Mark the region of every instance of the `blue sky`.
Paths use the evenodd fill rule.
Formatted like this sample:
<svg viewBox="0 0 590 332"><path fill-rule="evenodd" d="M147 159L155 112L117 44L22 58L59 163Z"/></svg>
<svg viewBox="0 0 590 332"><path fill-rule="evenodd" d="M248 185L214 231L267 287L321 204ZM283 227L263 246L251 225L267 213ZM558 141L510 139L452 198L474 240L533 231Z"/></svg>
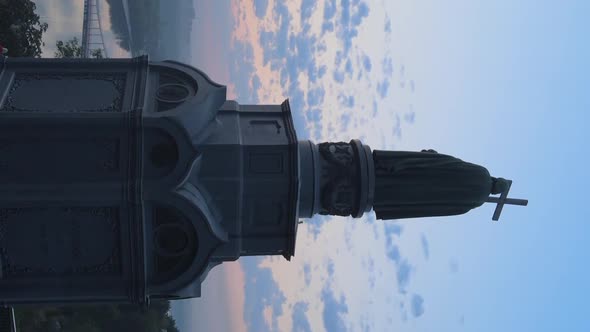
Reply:
<svg viewBox="0 0 590 332"><path fill-rule="evenodd" d="M420 150L426 147L486 166L493 175L514 179L511 195L530 199L529 207L505 207L500 222L491 222L493 206L485 206L464 216L396 221L376 221L371 213L363 219L315 217L299 228L296 257L289 263L281 257L243 258L237 263L224 264L209 275L202 298L174 304L174 314L186 330L206 323L211 330L288 331L462 331L590 331L589 315L590 277L586 193L590 187L587 128L590 108L590 45L588 41L590 2L578 0L470 1L466 0L364 1L359 0L295 1L195 1L200 18L193 31L193 63L230 88L230 96L242 103L278 103L289 96L299 137L320 142L360 138L374 149ZM55 35L79 28L66 20ZM46 0L52 7L50 17L60 17L59 3Z"/></svg>
<svg viewBox="0 0 590 332"><path fill-rule="evenodd" d="M582 237L588 232L583 201L589 182L586 170L585 142L589 140L585 128L589 107L588 81L590 52L584 37L589 27L585 17L590 5L581 1L500 1L488 2L456 1L414 1L410 4L350 1L302 2L298 13L280 5L264 12L265 1L255 2L255 15L263 22L243 44L259 42L264 59L257 64L255 52L248 53L255 71L269 62L271 71L279 72L279 86L268 78L258 90L280 91L301 111L304 117L297 123L300 136L316 140L361 137L374 148L417 149L430 148L487 166L493 174L515 180L512 195L531 199L528 208L506 207L500 223L490 221L493 207L488 206L461 217L385 222L316 218L301 232L297 250L303 251L301 266L303 280L308 273L320 275L319 290L312 290L307 281L300 292L310 292L321 303L314 308L322 317L310 318L314 300L305 303L303 294L287 295L278 317L292 313L292 327L312 325L327 330L386 330L388 326L410 331L448 330L515 331L587 330L589 309L584 304L588 295L588 249ZM283 273L274 272L276 287L286 293L296 284ZM353 238L340 248L317 244L332 235ZM237 87L239 101L257 102L248 83ZM357 283L377 284L374 289L392 296L358 294L352 289L365 287ZM264 268L299 272L276 259L268 259ZM364 250L369 253L357 261L337 259ZM361 229L367 224L378 225L369 240ZM320 29L315 30L314 11L322 11ZM371 312L353 307L355 302L367 302ZM368 249L358 243L368 240L375 243ZM317 256L327 257L327 262L315 263ZM362 223L358 226L344 227L339 223ZM241 71L241 80L253 76ZM394 265L391 270L375 263ZM286 20L297 27L287 28ZM308 254L304 245L314 248ZM326 77L319 86L313 83Z"/></svg>

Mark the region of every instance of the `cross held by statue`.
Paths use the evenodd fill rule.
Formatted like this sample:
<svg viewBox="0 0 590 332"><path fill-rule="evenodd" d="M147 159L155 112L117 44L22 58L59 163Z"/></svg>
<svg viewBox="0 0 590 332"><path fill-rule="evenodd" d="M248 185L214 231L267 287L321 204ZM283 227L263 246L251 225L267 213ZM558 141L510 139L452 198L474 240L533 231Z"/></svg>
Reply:
<svg viewBox="0 0 590 332"><path fill-rule="evenodd" d="M508 185L505 191L501 193L500 197L496 197L490 196L485 202L492 203L497 203L493 216L491 220L498 221L504 205L506 204L511 205L528 206L528 200L522 199L507 198L512 182L512 181L507 179Z"/></svg>

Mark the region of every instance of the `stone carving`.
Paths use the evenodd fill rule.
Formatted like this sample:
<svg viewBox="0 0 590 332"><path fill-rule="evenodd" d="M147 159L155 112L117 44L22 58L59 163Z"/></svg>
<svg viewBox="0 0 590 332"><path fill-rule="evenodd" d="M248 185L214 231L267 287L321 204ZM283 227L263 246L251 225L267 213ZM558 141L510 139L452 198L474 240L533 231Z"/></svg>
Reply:
<svg viewBox="0 0 590 332"><path fill-rule="evenodd" d="M351 144L342 142L334 143L329 143L322 143L318 145L322 175L320 179L321 196L320 200L321 206L319 214L328 215L349 216L353 213L354 203L357 199L357 175L357 167L354 161L355 156Z"/></svg>

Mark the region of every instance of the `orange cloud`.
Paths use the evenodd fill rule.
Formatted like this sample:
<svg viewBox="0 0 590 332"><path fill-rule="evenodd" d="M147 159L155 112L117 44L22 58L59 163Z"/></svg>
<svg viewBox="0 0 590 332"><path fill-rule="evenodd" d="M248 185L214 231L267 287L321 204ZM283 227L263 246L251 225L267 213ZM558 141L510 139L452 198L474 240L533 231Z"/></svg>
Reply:
<svg viewBox="0 0 590 332"><path fill-rule="evenodd" d="M281 22L277 22L269 15L262 19L258 18L255 13L254 6L251 1L233 1L231 9L235 24L232 34L232 47L238 42L244 42L250 45L253 51L253 63L255 70L254 74L258 76L261 83L261 87L257 92L258 100L262 103L281 103L284 99L283 90L280 84L280 75L278 71L272 71L269 64L264 65L263 49L259 42L259 33L263 28L269 30L276 30ZM274 0L269 0L268 8L274 8ZM253 83L250 77L250 89Z"/></svg>
<svg viewBox="0 0 590 332"><path fill-rule="evenodd" d="M228 313L229 313L228 317L232 317L231 320L232 331L246 331L247 327L245 322L243 313L245 304L245 279L244 272L239 264L236 260L235 262L229 262L223 263L225 282L227 286L227 290L226 294L227 298L227 303L229 303Z"/></svg>

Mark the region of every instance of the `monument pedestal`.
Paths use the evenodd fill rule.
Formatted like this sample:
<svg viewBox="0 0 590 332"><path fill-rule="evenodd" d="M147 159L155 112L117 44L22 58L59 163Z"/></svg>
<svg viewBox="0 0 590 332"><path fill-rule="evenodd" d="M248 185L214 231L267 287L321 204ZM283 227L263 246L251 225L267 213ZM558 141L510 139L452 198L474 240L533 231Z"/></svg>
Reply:
<svg viewBox="0 0 590 332"><path fill-rule="evenodd" d="M375 158L369 147L357 141L316 144L297 140L288 100L279 105L242 105L226 99L226 89L195 68L173 61L151 62L145 57L130 59L62 59L6 58L0 56L0 304L95 302L125 302L147 305L150 299L180 299L200 296L201 283L213 266L247 255L282 255L288 260L294 255L298 220L318 214L360 217L382 198L375 196L377 183Z"/></svg>

